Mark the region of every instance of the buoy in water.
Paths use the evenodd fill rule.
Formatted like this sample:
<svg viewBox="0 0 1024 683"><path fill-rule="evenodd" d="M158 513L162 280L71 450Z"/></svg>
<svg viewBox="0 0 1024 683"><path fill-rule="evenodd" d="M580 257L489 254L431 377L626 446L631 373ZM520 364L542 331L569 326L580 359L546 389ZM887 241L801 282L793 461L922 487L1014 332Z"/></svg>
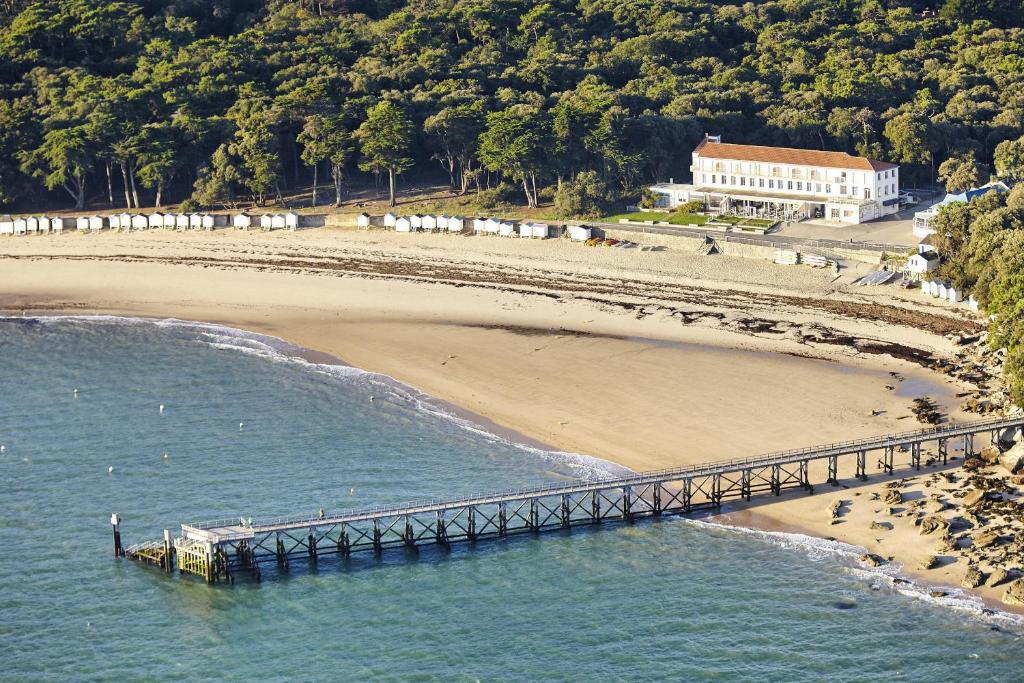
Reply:
<svg viewBox="0 0 1024 683"><path fill-rule="evenodd" d="M4 453L6 449L5 450L5 446L1 445L0 446L0 454Z"/></svg>
<svg viewBox="0 0 1024 683"><path fill-rule="evenodd" d="M355 495L355 489L353 486L350 490L349 494L350 496Z"/></svg>
<svg viewBox="0 0 1024 683"><path fill-rule="evenodd" d="M162 414L163 414L164 410L164 405L162 404L160 404L159 409L159 413Z"/></svg>
<svg viewBox="0 0 1024 683"><path fill-rule="evenodd" d="M369 401L372 402L376 399L375 398L372 394L369 398Z"/></svg>
<svg viewBox="0 0 1024 683"><path fill-rule="evenodd" d="M244 426L244 422L240 422L239 425L239 431L243 431L242 430Z"/></svg>
<svg viewBox="0 0 1024 683"><path fill-rule="evenodd" d="M168 454L169 453L165 452L163 454L163 459L168 459Z"/></svg>
<svg viewBox="0 0 1024 683"><path fill-rule="evenodd" d="M78 393L78 389L76 388L74 388L73 391L73 396L76 397L77 397Z"/></svg>
<svg viewBox="0 0 1024 683"><path fill-rule="evenodd" d="M114 467L113 466L109 466L108 469L108 474L112 473L114 471Z"/></svg>

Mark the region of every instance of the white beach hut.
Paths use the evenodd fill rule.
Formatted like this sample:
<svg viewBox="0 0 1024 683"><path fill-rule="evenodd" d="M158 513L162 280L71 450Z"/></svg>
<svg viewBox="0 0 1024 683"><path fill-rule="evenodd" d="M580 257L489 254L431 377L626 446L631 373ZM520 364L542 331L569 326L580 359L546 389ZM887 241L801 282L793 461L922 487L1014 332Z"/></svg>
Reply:
<svg viewBox="0 0 1024 683"><path fill-rule="evenodd" d="M41 233L49 233L52 229L52 221L49 217L45 216L39 216L38 219L38 231Z"/></svg>
<svg viewBox="0 0 1024 683"><path fill-rule="evenodd" d="M259 218L259 225L261 229L266 230L273 230L273 216L270 214L262 214Z"/></svg>
<svg viewBox="0 0 1024 683"><path fill-rule="evenodd" d="M441 231L448 231L448 225L449 217L445 215L437 215L435 217L437 229Z"/></svg>
<svg viewBox="0 0 1024 683"><path fill-rule="evenodd" d="M413 230L411 218L403 216L396 219L394 228L396 232L405 232L407 233Z"/></svg>
<svg viewBox="0 0 1024 683"><path fill-rule="evenodd" d="M176 223L177 219L176 214L172 213L164 213L163 216L163 220L162 227L165 229L172 229L176 228Z"/></svg>
<svg viewBox="0 0 1024 683"><path fill-rule="evenodd" d="M356 219L356 223L358 228L364 229L368 229L370 226L370 216L367 212L363 212L358 215Z"/></svg>
<svg viewBox="0 0 1024 683"><path fill-rule="evenodd" d="M419 214L414 214L408 217L411 226L413 230L417 231L423 228L423 216Z"/></svg>
<svg viewBox="0 0 1024 683"><path fill-rule="evenodd" d="M145 230L149 228L149 217L142 214L137 214L131 217L131 228L134 230Z"/></svg>
<svg viewBox="0 0 1024 683"><path fill-rule="evenodd" d="M235 229L241 229L246 230L253 226L253 218L249 214L243 213L235 214L232 218L232 224Z"/></svg>
<svg viewBox="0 0 1024 683"><path fill-rule="evenodd" d="M939 298L944 299L948 298L949 286L942 282L939 282L936 289L936 294Z"/></svg>
<svg viewBox="0 0 1024 683"><path fill-rule="evenodd" d="M449 216L447 220L447 231L450 233L460 233L463 231L465 223L463 217L453 216Z"/></svg>
<svg viewBox="0 0 1024 683"><path fill-rule="evenodd" d="M584 226L568 226L568 233L571 240L576 241L585 241L591 238L592 234L591 228Z"/></svg>
<svg viewBox="0 0 1024 683"><path fill-rule="evenodd" d="M119 214L112 214L109 219L109 225L111 230L121 230L121 219Z"/></svg>
<svg viewBox="0 0 1024 683"><path fill-rule="evenodd" d="M283 229L287 228L287 220L285 214L274 214L272 217L272 229Z"/></svg>
<svg viewBox="0 0 1024 683"><path fill-rule="evenodd" d="M518 231L519 237L524 238L530 238L532 235L532 223L520 223L518 227Z"/></svg>
<svg viewBox="0 0 1024 683"><path fill-rule="evenodd" d="M30 234L34 234L39 232L39 216L29 216L26 221L26 231Z"/></svg>
<svg viewBox="0 0 1024 683"><path fill-rule="evenodd" d="M131 230L132 220L132 214L125 212L116 215L116 221L117 229L127 231ZM111 216L109 220L111 229L115 229L115 216Z"/></svg>
<svg viewBox="0 0 1024 683"><path fill-rule="evenodd" d="M291 231L295 231L299 228L300 216L295 212L288 212L284 214L285 228Z"/></svg>
<svg viewBox="0 0 1024 683"><path fill-rule="evenodd" d="M192 213L188 215L188 225L189 229L194 230L201 230L203 226L203 215L199 213Z"/></svg>
<svg viewBox="0 0 1024 683"><path fill-rule="evenodd" d="M14 220L10 215L0 217L0 235L13 235L14 231Z"/></svg>
<svg viewBox="0 0 1024 683"><path fill-rule="evenodd" d="M50 220L51 231L57 233L62 233L66 223L70 227L70 219L65 220L64 218L60 217L55 217Z"/></svg>
<svg viewBox="0 0 1024 683"><path fill-rule="evenodd" d="M977 300L970 294L965 302L970 309L974 312L979 312L979 304Z"/></svg>
<svg viewBox="0 0 1024 683"><path fill-rule="evenodd" d="M75 221L76 230L85 231L89 229L89 217L77 217Z"/></svg>
<svg viewBox="0 0 1024 683"><path fill-rule="evenodd" d="M429 231L433 232L438 228L436 216L430 214L422 216L421 221L421 226L424 231Z"/></svg>
<svg viewBox="0 0 1024 683"><path fill-rule="evenodd" d="M201 222L203 230L212 231L216 227L217 217L212 214L202 214Z"/></svg>
<svg viewBox="0 0 1024 683"><path fill-rule="evenodd" d="M498 234L500 227L501 223L502 222L494 218L487 218L485 221L485 234L491 235Z"/></svg>
<svg viewBox="0 0 1024 683"><path fill-rule="evenodd" d="M963 297L962 290L952 286L947 289L947 297L950 302L955 303L959 303Z"/></svg>
<svg viewBox="0 0 1024 683"><path fill-rule="evenodd" d="M483 234L486 230L486 220L481 218L473 218L472 222L472 226L474 233L479 234Z"/></svg>
<svg viewBox="0 0 1024 683"><path fill-rule="evenodd" d="M20 217L13 220L13 230L15 235L24 235L27 231L27 219L23 217Z"/></svg>
<svg viewBox="0 0 1024 683"><path fill-rule="evenodd" d="M97 215L89 218L88 221L89 229L92 231L100 231L107 227L108 223L108 218Z"/></svg>
<svg viewBox="0 0 1024 683"><path fill-rule="evenodd" d="M511 221L503 221L499 223L499 235L505 237L516 236L516 224Z"/></svg>
<svg viewBox="0 0 1024 683"><path fill-rule="evenodd" d="M397 220L398 218L395 214L391 212L387 212L383 217L383 224L385 228L389 228L396 229Z"/></svg>
<svg viewBox="0 0 1024 683"><path fill-rule="evenodd" d="M540 223L531 223L532 233L532 237L535 238L545 239L551 236L551 228L548 224Z"/></svg>
<svg viewBox="0 0 1024 683"><path fill-rule="evenodd" d="M155 229L162 228L164 224L164 214L161 212L155 212L150 214L147 219L149 229Z"/></svg>
<svg viewBox="0 0 1024 683"><path fill-rule="evenodd" d="M176 230L183 231L188 229L190 224L189 215L184 213L175 214L175 226Z"/></svg>

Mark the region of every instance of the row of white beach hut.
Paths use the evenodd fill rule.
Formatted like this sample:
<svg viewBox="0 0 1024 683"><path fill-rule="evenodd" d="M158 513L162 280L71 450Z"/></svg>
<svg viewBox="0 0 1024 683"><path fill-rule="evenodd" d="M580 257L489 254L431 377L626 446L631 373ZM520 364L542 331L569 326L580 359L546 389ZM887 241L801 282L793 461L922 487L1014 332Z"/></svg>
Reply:
<svg viewBox="0 0 1024 683"><path fill-rule="evenodd" d="M979 309L979 305L976 299L970 294L965 300L963 290L955 287L947 282L940 280L935 279L931 280L926 280L921 282L921 290L924 295L934 297L954 303L962 303L976 313Z"/></svg>
<svg viewBox="0 0 1024 683"><path fill-rule="evenodd" d="M230 225L240 229L258 228L265 230L285 229L293 231L298 228L300 217L296 212L255 215L243 213L232 216L204 213L169 213L155 212L151 214L120 213L107 216L99 215L71 218L38 216L15 218L8 216L0 218L0 235L17 235L43 233L61 233L65 228L92 232L104 230L132 231L152 229L209 230Z"/></svg>
<svg viewBox="0 0 1024 683"><path fill-rule="evenodd" d="M13 218L9 216L2 216L0 220L0 235L17 235L43 233L61 233L65 227L69 227L73 224L70 219L58 217L36 216L17 218Z"/></svg>
<svg viewBox="0 0 1024 683"><path fill-rule="evenodd" d="M268 214L256 215L244 213L237 214L232 217L232 225L237 229L251 229L274 230L283 229L293 231L298 230L300 217L294 211L281 214Z"/></svg>
<svg viewBox="0 0 1024 683"><path fill-rule="evenodd" d="M538 222L520 222L512 220L496 218L465 218L457 216L435 215L420 215L400 216L393 213L387 213L382 218L379 224L386 228L393 229L397 232L415 232L420 231L461 233L469 227L477 235L495 235L507 237L534 238L544 239L561 236L561 228ZM591 237L591 229L586 226L569 226L567 230L570 238L577 241L585 241ZM368 228L377 223L369 214L364 213L357 217L357 227Z"/></svg>

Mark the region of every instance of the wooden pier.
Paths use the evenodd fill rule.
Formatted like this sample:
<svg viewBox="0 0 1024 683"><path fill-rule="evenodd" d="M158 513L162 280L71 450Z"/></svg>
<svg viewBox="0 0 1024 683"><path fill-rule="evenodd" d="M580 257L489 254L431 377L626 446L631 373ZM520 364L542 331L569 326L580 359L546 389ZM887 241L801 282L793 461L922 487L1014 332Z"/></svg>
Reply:
<svg viewBox="0 0 1024 683"><path fill-rule="evenodd" d="M315 563L319 556L332 553L347 557L354 553L367 552L379 555L388 549L482 541L552 530L717 509L730 500L750 501L753 496L780 495L783 490L798 488L814 493L810 473L812 463L825 473L821 483L838 485L841 459L849 460L856 478L866 480L869 472L891 475L899 468L920 470L924 445L935 444L931 464L947 465L950 453L959 451L965 458L974 454L975 439L988 437L994 444L1004 431L1024 427L1024 416L966 423L665 470L600 481L585 481L464 498L389 506L335 513L251 521L240 518L182 525L178 538L165 529L162 541L121 548L118 516L112 515L115 553L157 565L170 574L176 566L180 573L199 575L209 583L232 581L239 574L261 579L260 564L272 563L285 570L294 559Z"/></svg>

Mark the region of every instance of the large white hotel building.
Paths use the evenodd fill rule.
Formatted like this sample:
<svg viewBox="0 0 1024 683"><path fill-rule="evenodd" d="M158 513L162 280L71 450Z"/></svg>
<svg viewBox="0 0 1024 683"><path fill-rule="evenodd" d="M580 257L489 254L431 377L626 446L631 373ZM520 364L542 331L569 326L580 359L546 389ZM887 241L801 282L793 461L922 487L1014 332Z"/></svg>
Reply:
<svg viewBox="0 0 1024 683"><path fill-rule="evenodd" d="M659 196L658 205L667 209L695 199L703 201L709 213L730 213L790 220L809 218L827 221L856 224L896 212L899 207L899 167L893 164L837 152L722 143L718 136L707 136L692 153L692 184L664 183L652 186L652 191Z"/></svg>

